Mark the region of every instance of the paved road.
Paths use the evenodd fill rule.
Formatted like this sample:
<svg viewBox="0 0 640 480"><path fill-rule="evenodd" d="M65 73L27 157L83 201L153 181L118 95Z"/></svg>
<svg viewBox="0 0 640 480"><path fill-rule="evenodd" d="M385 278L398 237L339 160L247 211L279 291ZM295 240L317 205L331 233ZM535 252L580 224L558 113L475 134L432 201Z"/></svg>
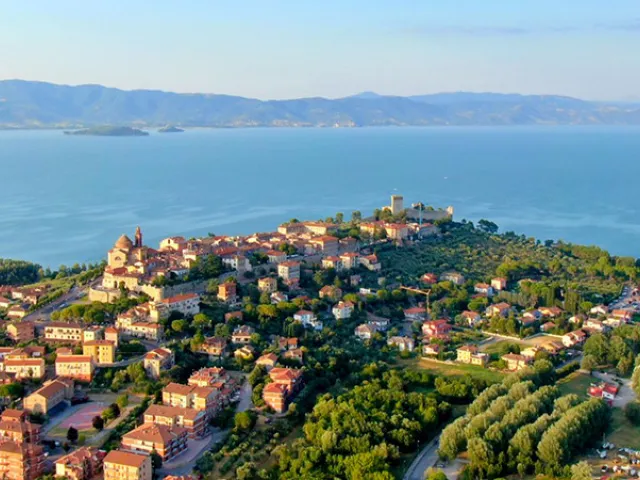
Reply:
<svg viewBox="0 0 640 480"><path fill-rule="evenodd" d="M405 474L402 480L424 480L424 472L429 468L434 466L438 460L438 443L440 436L439 435L426 445L418 455Z"/></svg>

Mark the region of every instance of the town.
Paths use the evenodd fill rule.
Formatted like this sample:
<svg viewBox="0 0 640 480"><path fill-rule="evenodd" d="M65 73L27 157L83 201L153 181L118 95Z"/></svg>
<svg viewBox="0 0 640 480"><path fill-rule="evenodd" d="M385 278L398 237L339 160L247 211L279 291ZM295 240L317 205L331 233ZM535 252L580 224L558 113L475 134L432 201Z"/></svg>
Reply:
<svg viewBox="0 0 640 480"><path fill-rule="evenodd" d="M590 470L637 476L640 445L637 439L624 446L613 438L601 445L610 416L625 424L627 438L636 436L640 413L635 391L640 380L635 359L640 350L640 299L636 265L598 253L593 263L589 251L559 243L538 243L509 234L498 235L495 223L454 221L454 208L436 209L417 202L406 209L402 195L392 195L390 203L366 218L358 211L316 221L289 220L274 231L243 236L210 235L202 238L167 237L155 248L145 245L141 228L117 239L100 266L31 285L0 285L2 415L0 419L0 477L27 480L43 478L145 480L156 478L277 478L285 468L295 471L293 450L306 448L295 438L304 436L302 425L311 411L314 417L329 393L349 393L365 379L385 385L397 374L436 404L432 420L421 419L387 460L397 465L397 478L422 479L443 471L452 479L466 468L484 478L507 473L532 474L537 466L525 462L489 467L480 462L468 438L469 458L460 460L467 438L452 447L447 442L456 426L469 424L476 402L486 401L485 409L520 385L514 401L535 401L535 415L554 415L553 405L566 398L563 413L582 408L595 397L607 408L606 423L593 422L592 444L576 448L566 459L580 458ZM536 252L534 260L494 255L484 272L435 253L440 248L456 248L469 239L495 243L495 247ZM432 252L437 261L426 271L420 262L431 262L424 252ZM271 460L280 442L291 450L280 450L280 464ZM621 449L614 465L608 450ZM590 456L587 448L599 443L597 453ZM503 418L495 415L482 429ZM473 256L473 247L459 250ZM497 441L496 453L507 447ZM305 427L307 442L314 438Z"/></svg>

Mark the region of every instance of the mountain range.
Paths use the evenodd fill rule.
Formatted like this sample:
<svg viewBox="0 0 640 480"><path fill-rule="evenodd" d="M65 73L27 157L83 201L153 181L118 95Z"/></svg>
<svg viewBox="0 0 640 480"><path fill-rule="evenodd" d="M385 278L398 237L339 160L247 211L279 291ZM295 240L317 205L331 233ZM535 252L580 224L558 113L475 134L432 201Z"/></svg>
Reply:
<svg viewBox="0 0 640 480"><path fill-rule="evenodd" d="M213 94L183 94L152 90L138 90L128 91L96 85L71 86L23 80L0 80L0 128L77 128L107 125L154 127L170 124L185 127L337 127L463 125L640 125L640 104L615 102L592 102L564 96L457 92L410 96L391 96L365 92L345 98L331 99L317 97L286 100L261 100L236 96Z"/></svg>

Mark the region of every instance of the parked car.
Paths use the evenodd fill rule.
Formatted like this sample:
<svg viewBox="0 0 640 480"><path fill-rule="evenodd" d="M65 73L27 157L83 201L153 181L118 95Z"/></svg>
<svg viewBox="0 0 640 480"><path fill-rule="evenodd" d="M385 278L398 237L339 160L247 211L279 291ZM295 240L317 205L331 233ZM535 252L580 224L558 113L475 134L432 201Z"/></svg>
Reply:
<svg viewBox="0 0 640 480"><path fill-rule="evenodd" d="M73 405L77 405L85 403L89 401L89 397L85 394L84 393L80 393L73 396L70 401L72 406Z"/></svg>

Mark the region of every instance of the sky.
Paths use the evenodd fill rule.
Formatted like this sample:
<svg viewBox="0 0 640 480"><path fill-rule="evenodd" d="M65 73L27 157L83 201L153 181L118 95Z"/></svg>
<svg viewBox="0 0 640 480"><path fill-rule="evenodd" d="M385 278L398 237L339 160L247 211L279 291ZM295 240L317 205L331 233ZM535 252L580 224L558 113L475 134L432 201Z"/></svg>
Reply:
<svg viewBox="0 0 640 480"><path fill-rule="evenodd" d="M0 1L0 79L27 79L74 85L92 83L125 89L157 89L181 92L223 93L266 99L296 98L313 96L340 97L363 91L400 95L461 91L567 95L594 100L640 100L640 0L329 0L112 0L108 1L52 0L6 1Z"/></svg>

